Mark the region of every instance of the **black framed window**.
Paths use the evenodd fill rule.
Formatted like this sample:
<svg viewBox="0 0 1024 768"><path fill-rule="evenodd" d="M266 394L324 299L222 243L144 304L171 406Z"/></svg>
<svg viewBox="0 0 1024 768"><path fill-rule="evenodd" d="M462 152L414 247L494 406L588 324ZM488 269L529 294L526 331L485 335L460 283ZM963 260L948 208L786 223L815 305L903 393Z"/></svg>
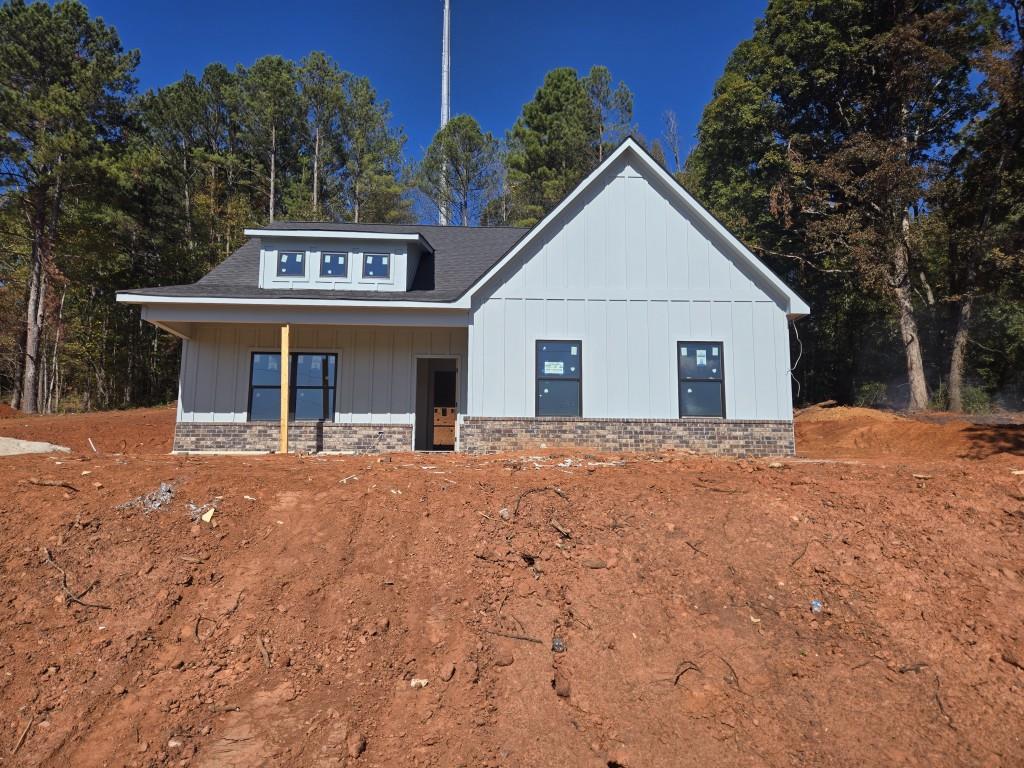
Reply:
<svg viewBox="0 0 1024 768"><path fill-rule="evenodd" d="M277 258L277 275L284 277L303 277L305 273L306 254L304 252L292 251L279 251Z"/></svg>
<svg viewBox="0 0 1024 768"><path fill-rule="evenodd" d="M337 355L322 353L294 353L290 355L289 398L289 420L333 421L335 404ZM280 419L280 353L253 352L252 357L248 417L249 421L276 421Z"/></svg>
<svg viewBox="0 0 1024 768"><path fill-rule="evenodd" d="M345 252L324 252L321 254L320 273L320 277L340 277L344 278L348 276L348 272L349 254Z"/></svg>
<svg viewBox="0 0 1024 768"><path fill-rule="evenodd" d="M390 254L368 253L363 256L363 278L386 279L390 277L391 265L392 258Z"/></svg>
<svg viewBox="0 0 1024 768"><path fill-rule="evenodd" d="M582 345L580 341L536 341L536 416L582 416Z"/></svg>
<svg viewBox="0 0 1024 768"><path fill-rule="evenodd" d="M723 345L718 342L703 342L681 341L677 345L679 400L680 417L725 417L724 380L724 362Z"/></svg>

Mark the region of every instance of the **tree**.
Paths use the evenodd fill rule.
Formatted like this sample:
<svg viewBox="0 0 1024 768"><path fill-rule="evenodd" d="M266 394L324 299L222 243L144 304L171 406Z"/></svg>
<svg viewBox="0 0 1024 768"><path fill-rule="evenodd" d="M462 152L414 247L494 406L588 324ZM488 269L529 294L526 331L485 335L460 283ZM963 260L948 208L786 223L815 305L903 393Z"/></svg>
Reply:
<svg viewBox="0 0 1024 768"><path fill-rule="evenodd" d="M521 226L531 226L538 221L574 188L592 170L597 147L601 140L600 127L592 102L584 84L572 68L559 68L549 72L533 99L525 105L508 137L509 151L507 158L510 183L519 189L514 220Z"/></svg>
<svg viewBox="0 0 1024 768"><path fill-rule="evenodd" d="M346 159L342 175L343 184L341 193L346 214L355 223L366 221L385 223L407 221L410 217L411 204L405 195L406 187L399 178L402 165L402 150L405 140L404 132L389 128L390 110L387 102L378 102L376 92L366 78L351 76L348 80L347 99L341 150Z"/></svg>
<svg viewBox="0 0 1024 768"><path fill-rule="evenodd" d="M914 304L912 227L929 190L929 166L949 149L959 125L977 109L969 81L973 58L985 38L979 4L936 0L921 2L773 0L751 39L736 48L701 121L698 146L687 165L687 179L719 215L745 233L763 253L785 254L803 268L850 269L858 276L859 287L880 297L896 322L903 352L911 410L927 407L928 396L922 339Z"/></svg>
<svg viewBox="0 0 1024 768"><path fill-rule="evenodd" d="M672 159L672 174L678 174L682 169L680 147L680 132L678 120L676 113L672 110L666 110L663 115L665 145L669 152Z"/></svg>
<svg viewBox="0 0 1024 768"><path fill-rule="evenodd" d="M964 123L960 146L950 164L954 171L940 188L938 214L943 219L951 291L956 320L949 358L948 379L948 406L951 411L962 411L967 350L976 303L981 296L998 297L1000 287L1011 282L1024 268L1024 69L1024 1L1004 0L995 4L996 10L993 38L977 60L977 69L985 76L978 88L986 109L975 119Z"/></svg>
<svg viewBox="0 0 1024 768"><path fill-rule="evenodd" d="M598 65L593 67L583 79L583 85L589 97L597 121L596 164L600 164L606 155L625 139L631 133L636 132L632 123L633 107L633 94L622 80L613 88L611 72L604 66Z"/></svg>
<svg viewBox="0 0 1024 768"><path fill-rule="evenodd" d="M297 78L294 63L279 56L266 56L259 59L247 70L240 69L243 98L242 104L243 112L244 140L256 161L253 167L261 168L266 187L268 219L273 223L276 213L277 199L280 192L279 177L288 171L287 163L294 155L294 141L299 132L301 105L297 91Z"/></svg>
<svg viewBox="0 0 1024 768"><path fill-rule="evenodd" d="M498 144L491 134L482 132L476 120L468 115L458 115L449 121L436 135L428 148L417 172L417 186L440 210L457 211L459 221L464 227L478 219L494 193L498 179Z"/></svg>
<svg viewBox="0 0 1024 768"><path fill-rule="evenodd" d="M301 63L298 74L306 120L307 139L311 155L311 206L315 219L322 216L321 187L323 177L332 178L343 163L343 156L337 151L341 144L342 113L345 99L344 86L349 75L341 71L333 60L321 52L312 52Z"/></svg>
<svg viewBox="0 0 1024 768"><path fill-rule="evenodd" d="M62 213L69 197L94 193L110 153L128 122L128 98L135 89L134 71L138 61L138 52L124 52L116 32L98 19L90 19L82 4L68 0L51 5L12 0L0 8L0 81L3 85L0 100L0 188L6 201L18 207L26 223L30 245L20 407L28 413L37 411L41 354L41 335L46 309L47 280L58 268L55 260L60 241Z"/></svg>

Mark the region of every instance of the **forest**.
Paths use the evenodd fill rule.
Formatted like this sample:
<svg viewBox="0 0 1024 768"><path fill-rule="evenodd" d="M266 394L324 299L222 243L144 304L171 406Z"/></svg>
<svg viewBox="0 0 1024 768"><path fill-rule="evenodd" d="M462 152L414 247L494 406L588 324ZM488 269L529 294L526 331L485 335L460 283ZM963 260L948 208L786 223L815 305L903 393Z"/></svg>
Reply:
<svg viewBox="0 0 1024 768"><path fill-rule="evenodd" d="M168 402L176 397L179 341L142 321L137 308L114 303L118 289L193 282L242 244L244 229L278 220L378 222L435 221L440 210L458 226L533 226L627 135L633 135L704 205L811 304L812 315L792 325L794 397L799 404L826 400L903 408L980 412L1024 406L1024 0L771 0L749 38L735 48L706 104L695 137L682 136L675 112L667 110L658 136L641 137L633 116L634 94L605 67L550 70L504 135L486 133L471 115L458 115L439 131L421 158L411 158L386 98L367 80L318 50L295 62L272 54L233 68L215 62L165 87L140 93L136 73L142 52L124 49L116 30L73 0L49 3L3 0L0 14L0 395L25 412L119 408Z"/></svg>

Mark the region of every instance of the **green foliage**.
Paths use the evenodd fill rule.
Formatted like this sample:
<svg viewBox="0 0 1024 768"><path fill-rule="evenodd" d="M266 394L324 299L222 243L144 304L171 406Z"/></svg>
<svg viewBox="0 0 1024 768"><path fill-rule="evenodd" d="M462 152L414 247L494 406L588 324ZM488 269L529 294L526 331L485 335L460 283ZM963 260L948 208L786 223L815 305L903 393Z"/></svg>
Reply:
<svg viewBox="0 0 1024 768"><path fill-rule="evenodd" d="M507 218L513 224L531 227L559 203L600 161L611 146L630 131L632 116L632 94L622 82L612 89L610 72L604 67L595 67L582 79L571 67L551 70L532 100L526 104L507 138L508 200L502 202L512 211Z"/></svg>
<svg viewBox="0 0 1024 768"><path fill-rule="evenodd" d="M449 212L449 220L467 226L478 219L496 190L498 181L498 143L490 133L484 133L475 119L468 115L458 115L450 120L435 136L417 170L416 179L418 187L439 209Z"/></svg>
<svg viewBox="0 0 1024 768"><path fill-rule="evenodd" d="M857 407L875 407L886 403L887 397L887 386L884 382L874 381L863 382L858 388L853 402Z"/></svg>
<svg viewBox="0 0 1024 768"><path fill-rule="evenodd" d="M992 412L994 403L991 395L981 386L965 385L962 393L963 405L963 412L971 414L986 414ZM933 392L929 402L929 410L948 411L950 406L947 382L943 382Z"/></svg>

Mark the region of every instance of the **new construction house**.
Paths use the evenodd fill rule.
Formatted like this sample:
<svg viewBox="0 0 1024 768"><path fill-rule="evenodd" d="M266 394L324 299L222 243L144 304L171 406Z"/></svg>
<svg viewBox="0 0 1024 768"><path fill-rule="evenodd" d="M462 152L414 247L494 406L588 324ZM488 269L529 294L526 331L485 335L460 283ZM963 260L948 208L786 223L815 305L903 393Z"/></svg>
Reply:
<svg viewBox="0 0 1024 768"><path fill-rule="evenodd" d="M788 454L794 452L788 319L808 314L808 306L703 208L631 138L625 141L555 209L532 229L280 222L246 232L247 242L197 283L120 292L118 301L141 305L143 318L182 339L175 451L306 451L355 452L453 449L475 451L571 446L618 451L676 447L736 455Z"/></svg>

